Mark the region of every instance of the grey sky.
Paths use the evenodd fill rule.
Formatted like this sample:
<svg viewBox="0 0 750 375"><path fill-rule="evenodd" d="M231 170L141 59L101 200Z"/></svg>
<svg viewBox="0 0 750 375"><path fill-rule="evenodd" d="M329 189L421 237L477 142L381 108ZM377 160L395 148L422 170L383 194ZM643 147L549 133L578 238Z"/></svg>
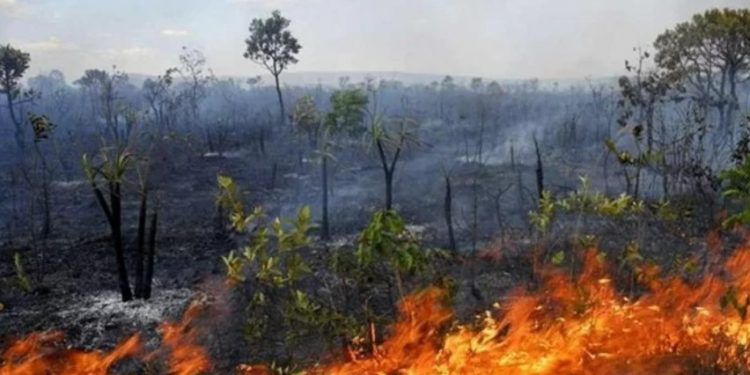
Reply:
<svg viewBox="0 0 750 375"><path fill-rule="evenodd" d="M202 49L216 75L254 75L263 73L262 69L242 57L247 27L251 18L268 16L271 10L278 9L292 21L292 30L303 46L297 65L291 71L394 71L502 78L576 78L621 74L624 59L633 57L632 47L649 47L657 34L697 12L713 7L748 7L749 0L305 0L0 0L0 43L13 43L32 54L31 75L59 67L71 81L88 68L109 68L114 64L126 72L156 74L177 63L181 45Z"/></svg>

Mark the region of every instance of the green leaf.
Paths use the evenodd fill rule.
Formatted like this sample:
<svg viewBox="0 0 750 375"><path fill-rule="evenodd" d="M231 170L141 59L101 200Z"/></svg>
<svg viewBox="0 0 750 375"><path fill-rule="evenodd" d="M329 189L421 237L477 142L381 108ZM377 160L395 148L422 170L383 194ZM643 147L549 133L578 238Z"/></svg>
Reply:
<svg viewBox="0 0 750 375"><path fill-rule="evenodd" d="M552 257L551 259L551 263L555 265L560 265L564 262L565 258L565 254L564 251L560 250L556 252L555 252Z"/></svg>

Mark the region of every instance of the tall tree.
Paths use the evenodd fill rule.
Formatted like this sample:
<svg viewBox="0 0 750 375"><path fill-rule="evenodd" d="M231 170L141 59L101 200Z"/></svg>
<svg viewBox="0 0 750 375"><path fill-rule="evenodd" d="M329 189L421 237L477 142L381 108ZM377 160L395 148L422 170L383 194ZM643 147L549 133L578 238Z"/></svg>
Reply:
<svg viewBox="0 0 750 375"><path fill-rule="evenodd" d="M172 126L175 122L174 113L178 105L178 100L172 91L171 87L174 81L172 76L178 69L169 67L163 75L158 76L154 79L148 78L143 84L142 89L152 115L154 123L161 130L167 129L172 131Z"/></svg>
<svg viewBox="0 0 750 375"><path fill-rule="evenodd" d="M22 125L22 120L15 112L14 106L21 93L19 80L29 67L30 59L30 55L27 53L15 48L9 44L4 46L0 46L0 93L5 94L7 104L11 119L15 127L15 137L17 145L20 149L24 149L24 129Z"/></svg>
<svg viewBox="0 0 750 375"><path fill-rule="evenodd" d="M188 122L192 124L199 124L199 104L207 95L206 87L210 82L214 80L212 70L206 68L206 60L204 54L200 51L196 49L191 50L183 45L182 52L179 57L180 63L180 67L178 70L182 76L186 84L185 88L180 95L185 98L188 105Z"/></svg>
<svg viewBox="0 0 750 375"><path fill-rule="evenodd" d="M299 62L295 56L302 47L288 29L291 21L281 16L280 12L277 10L272 12L272 16L265 20L258 18L252 20L249 29L250 35L246 40L246 49L244 57L265 67L274 77L280 112L280 123L285 124L285 110L280 85L279 77L288 65Z"/></svg>
<svg viewBox="0 0 750 375"><path fill-rule="evenodd" d="M375 147L384 173L385 185L385 209L388 210L392 209L393 201L393 180L397 164L404 149L408 143L417 143L417 136L413 129L417 122L412 119L406 117L389 119L380 113L372 117L371 126L369 131L369 135Z"/></svg>
<svg viewBox="0 0 750 375"><path fill-rule="evenodd" d="M120 122L125 106L119 91L128 81L128 75L115 69L111 74L106 71L98 69L87 69L82 77L75 81L74 83L84 88L91 98L92 114L93 119L99 116L104 120L107 132L109 132L115 142L119 142L123 139L127 139L130 134L121 134L120 129Z"/></svg>
<svg viewBox="0 0 750 375"><path fill-rule="evenodd" d="M655 60L659 67L664 68L691 89L695 98L703 105L717 109L719 126L726 131L733 122L734 114L738 110L737 84L750 78L750 9L712 9L699 14L695 14L690 21L681 23L659 35L654 44L657 51Z"/></svg>
<svg viewBox="0 0 750 375"><path fill-rule="evenodd" d="M359 135L364 131L363 122L368 99L366 95L358 89L336 90L330 97L332 110L324 116L318 111L312 96L305 96L297 102L293 115L293 121L300 131L306 133L311 145L317 145L316 153L320 155L321 163L322 217L321 224L321 238L330 239L329 213L329 160L333 158L334 152L334 138L341 136L353 137Z"/></svg>

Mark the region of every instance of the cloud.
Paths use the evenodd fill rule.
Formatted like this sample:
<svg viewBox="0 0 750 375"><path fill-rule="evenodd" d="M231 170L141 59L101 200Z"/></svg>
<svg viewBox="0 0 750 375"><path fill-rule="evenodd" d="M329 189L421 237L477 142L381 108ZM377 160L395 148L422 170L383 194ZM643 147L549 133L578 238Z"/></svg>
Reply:
<svg viewBox="0 0 750 375"><path fill-rule="evenodd" d="M4 16L17 17L22 15L26 10L26 6L17 0L0 0L0 16Z"/></svg>
<svg viewBox="0 0 750 375"><path fill-rule="evenodd" d="M12 9L17 7L20 5L17 0L0 0L0 9Z"/></svg>
<svg viewBox="0 0 750 375"><path fill-rule="evenodd" d="M77 49L77 46L71 43L65 42L56 37L52 36L45 40L30 42L26 42L18 43L21 48L24 49L36 52L44 52L65 51L69 51ZM0 0L1 1L10 1L8 0Z"/></svg>
<svg viewBox="0 0 750 375"><path fill-rule="evenodd" d="M122 55L132 57L150 56L153 52L151 48L143 47L132 47L130 48L122 49L114 52Z"/></svg>
<svg viewBox="0 0 750 375"><path fill-rule="evenodd" d="M231 4L249 5L254 8L266 10L273 10L293 4L296 0L226 0Z"/></svg>
<svg viewBox="0 0 750 375"><path fill-rule="evenodd" d="M126 59L130 60L134 58L138 58L151 57L154 55L154 48L144 47L135 46L133 47L124 48L118 49L114 48L92 51L96 55L102 56L109 59Z"/></svg>
<svg viewBox="0 0 750 375"><path fill-rule="evenodd" d="M161 31L161 35L168 37L185 37L190 35L190 33L188 30L176 29L165 29Z"/></svg>

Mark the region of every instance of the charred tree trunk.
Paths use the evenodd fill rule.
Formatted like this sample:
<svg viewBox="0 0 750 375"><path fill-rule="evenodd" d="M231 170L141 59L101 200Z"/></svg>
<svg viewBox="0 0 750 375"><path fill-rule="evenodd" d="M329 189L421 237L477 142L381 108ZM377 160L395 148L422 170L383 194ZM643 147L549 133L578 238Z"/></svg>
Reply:
<svg viewBox="0 0 750 375"><path fill-rule="evenodd" d="M385 171L386 194L386 198L385 205L386 210L391 210L392 208L393 196L392 188L393 178L393 171Z"/></svg>
<svg viewBox="0 0 750 375"><path fill-rule="evenodd" d="M541 200L543 195L544 187L543 162L542 162L541 155L537 139L534 134L533 139L535 148L536 158L536 180L538 196L538 199Z"/></svg>
<svg viewBox="0 0 750 375"><path fill-rule="evenodd" d="M111 222L112 237L115 253L119 287L121 291L122 301L125 302L132 300L133 296L130 288L124 254L122 234L121 195L121 186L119 182L112 182L110 185L110 194L112 221Z"/></svg>
<svg viewBox="0 0 750 375"><path fill-rule="evenodd" d="M149 235L148 244L148 251L146 257L146 263L144 280L143 297L145 299L149 299L151 295L153 275L154 270L156 238L158 217L157 211L155 210L152 215Z"/></svg>
<svg viewBox="0 0 750 375"><path fill-rule="evenodd" d="M472 185L473 200L472 207L472 251L475 252L477 251L478 237L478 211L479 207L478 203L478 182L476 176L473 178Z"/></svg>
<svg viewBox="0 0 750 375"><path fill-rule="evenodd" d="M263 129L260 130L259 139L259 150L261 155L265 155L266 154L265 145L265 130Z"/></svg>
<svg viewBox="0 0 750 375"><path fill-rule="evenodd" d="M444 211L444 215L447 227L449 243L448 246L451 251L455 253L457 249L454 233L452 215L452 192L450 176L445 176L445 188Z"/></svg>
<svg viewBox="0 0 750 375"><path fill-rule="evenodd" d="M328 210L328 193L329 195L328 187L328 158L324 155L322 158L322 172L321 170L322 178L322 214L321 237L324 241L330 239L329 225Z"/></svg>
<svg viewBox="0 0 750 375"><path fill-rule="evenodd" d="M517 199L518 207L519 212L523 212L524 206L523 188L522 173L516 162L515 157L514 149L511 145L510 153L511 161L511 167L512 171L516 174L517 195L518 195Z"/></svg>
<svg viewBox="0 0 750 375"><path fill-rule="evenodd" d="M146 188L144 188L141 195L141 199L139 211L138 223L137 240L135 262L135 290L134 292L135 298L144 298L144 268L145 246L147 206L147 195L148 193Z"/></svg>
<svg viewBox="0 0 750 375"><path fill-rule="evenodd" d="M377 140L376 143L385 179L385 210L392 210L393 198L393 178L396 165L399 159L402 143L399 144L393 156L393 158L389 165L383 144L381 140Z"/></svg>
<svg viewBox="0 0 750 375"><path fill-rule="evenodd" d="M48 167L46 159L39 146L38 142L34 142L34 148L37 159L41 165L41 188L42 198L41 202L44 212L44 218L41 235L46 240L49 236L51 232L52 221L51 216L51 205L50 186L49 177L50 171Z"/></svg>
<svg viewBox="0 0 750 375"><path fill-rule="evenodd" d="M15 126L15 140L20 151L24 151L26 145L24 141L24 130L21 121L17 117L15 111L13 100L10 91L6 93L7 100L7 104L11 120Z"/></svg>

